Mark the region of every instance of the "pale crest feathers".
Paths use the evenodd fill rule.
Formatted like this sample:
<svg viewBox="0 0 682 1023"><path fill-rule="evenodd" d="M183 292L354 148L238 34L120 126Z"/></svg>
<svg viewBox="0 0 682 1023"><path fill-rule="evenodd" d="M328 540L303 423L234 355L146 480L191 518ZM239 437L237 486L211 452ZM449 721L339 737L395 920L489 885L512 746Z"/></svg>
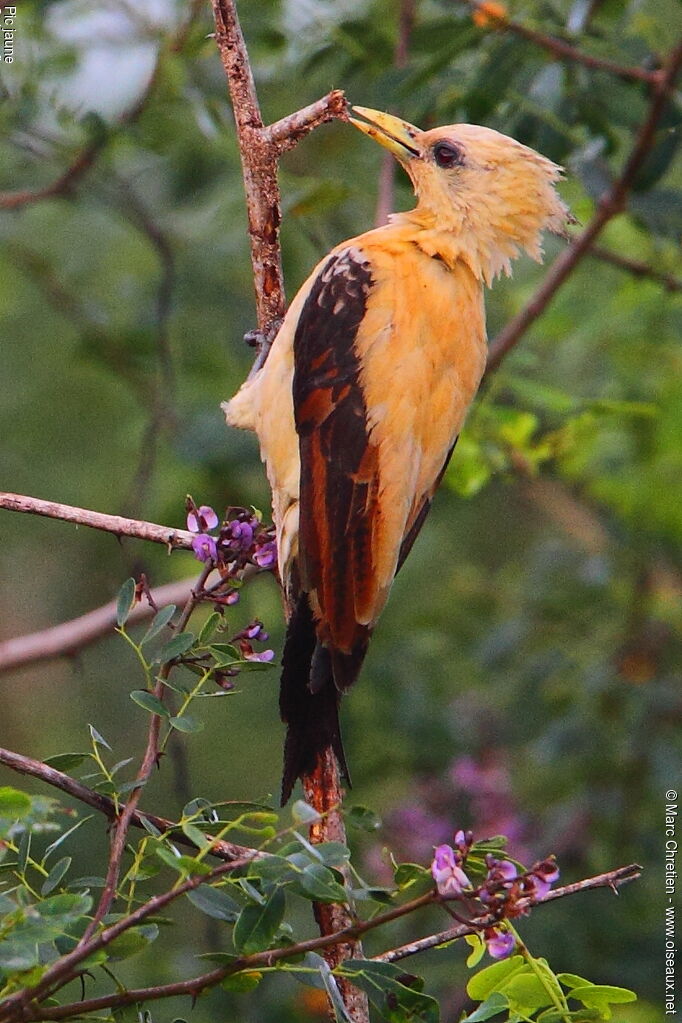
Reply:
<svg viewBox="0 0 682 1023"><path fill-rule="evenodd" d="M489 285L498 274L511 274L511 262L523 249L538 262L542 257L541 235L544 229L563 235L572 217L554 187L563 174L560 167L524 145L492 129L471 124L458 124L415 133L414 142L423 158L405 161L403 165L412 179L418 200L417 209L392 216L393 223L413 224L419 231L421 247L448 255L448 262L460 259L468 264L473 273ZM461 165L448 169L438 167L431 154L437 141L452 141L464 151Z"/></svg>

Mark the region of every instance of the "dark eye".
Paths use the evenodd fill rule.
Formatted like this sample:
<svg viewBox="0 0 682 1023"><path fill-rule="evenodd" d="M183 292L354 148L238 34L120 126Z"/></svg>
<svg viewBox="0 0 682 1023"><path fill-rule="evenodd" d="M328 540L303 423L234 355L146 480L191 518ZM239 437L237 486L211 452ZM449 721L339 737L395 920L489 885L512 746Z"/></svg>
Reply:
<svg viewBox="0 0 682 1023"><path fill-rule="evenodd" d="M450 142L438 142L433 149L433 153L436 164L441 168L448 169L460 165L464 162L464 153L460 147Z"/></svg>

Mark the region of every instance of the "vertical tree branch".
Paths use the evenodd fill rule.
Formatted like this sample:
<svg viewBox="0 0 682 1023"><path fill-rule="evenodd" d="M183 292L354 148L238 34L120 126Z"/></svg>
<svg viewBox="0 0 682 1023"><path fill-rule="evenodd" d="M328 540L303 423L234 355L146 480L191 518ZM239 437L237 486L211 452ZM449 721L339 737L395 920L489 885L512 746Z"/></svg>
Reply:
<svg viewBox="0 0 682 1023"><path fill-rule="evenodd" d="M259 365L267 356L267 350L278 325L284 315L286 304L279 243L280 197L277 175L277 148L265 131L246 47L233 0L212 0L216 27L216 39L226 76L234 110L245 189L256 302L256 315L258 330L261 336Z"/></svg>
<svg viewBox="0 0 682 1023"><path fill-rule="evenodd" d="M344 117L346 110L343 94L338 90L266 128L263 122L246 47L233 0L212 0L216 27L216 39L226 76L234 110L243 174L256 299L258 351L252 374L263 365L286 308L279 239L280 197L277 175L279 157L316 126L335 117ZM315 770L303 780L307 799L321 815L321 821L311 829L311 841L318 842L333 840L347 842L339 808L342 796L337 765L332 750L328 749L319 759ZM322 936L350 926L352 919L348 906L315 905L315 914ZM366 995L341 980L339 986L350 1018L356 1023L367 1023L369 1015ZM357 945L352 941L326 953L332 966L353 954L359 954Z"/></svg>

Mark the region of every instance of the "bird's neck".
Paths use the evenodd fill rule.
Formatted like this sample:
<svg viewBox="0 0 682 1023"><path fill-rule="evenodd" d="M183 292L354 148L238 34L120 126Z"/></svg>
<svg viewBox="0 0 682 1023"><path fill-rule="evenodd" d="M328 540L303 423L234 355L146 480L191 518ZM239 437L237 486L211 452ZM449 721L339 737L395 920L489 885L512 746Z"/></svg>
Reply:
<svg viewBox="0 0 682 1023"><path fill-rule="evenodd" d="M430 209L419 206L413 210L391 215L389 228L397 229L403 238L411 240L429 256L441 258L451 268L464 263L477 279L490 286L497 275L511 273L511 262L519 253L519 240L497 230L494 225L473 224L469 218L466 210L455 209L449 210L447 223L443 223Z"/></svg>

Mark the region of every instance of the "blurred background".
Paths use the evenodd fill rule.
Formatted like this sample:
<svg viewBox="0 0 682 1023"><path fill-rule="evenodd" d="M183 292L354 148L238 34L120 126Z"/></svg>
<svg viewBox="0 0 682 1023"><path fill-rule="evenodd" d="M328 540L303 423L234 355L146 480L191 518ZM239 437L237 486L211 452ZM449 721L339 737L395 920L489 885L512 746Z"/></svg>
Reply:
<svg viewBox="0 0 682 1023"><path fill-rule="evenodd" d="M636 988L642 1001L615 1014L617 1020L652 1023L662 1018L665 792L680 780L682 378L679 238L682 228L682 171L675 161L681 106L671 102L625 212L612 221L598 244L609 252L587 257L481 393L428 522L397 582L359 684L342 708L354 786L348 802L372 807L383 823L374 835L352 835L367 877L387 883L387 855L422 862L460 826L510 837L512 854L529 862L555 852L567 881L637 860L645 876L616 899L602 890L536 912L521 930L532 951L546 955L554 968ZM240 386L252 359L242 335L255 325L239 156L209 5L169 0L22 2L17 7L14 63L0 65L0 189L41 191L82 158L85 165L58 194L30 202L0 201L0 328L2 340L0 479L3 489L183 527L185 493L218 509L250 503L268 512L269 498L254 439L225 427L219 404ZM587 224L602 190L625 163L649 104L647 83L567 61L515 32L499 30L456 1L252 0L240 9L265 119L271 122L338 86L360 104L394 111L422 127L468 120L503 130L567 167L562 193L580 222ZM1 513L0 640L66 621L113 598L125 577L144 571L153 586L197 573L192 557L44 519ZM0 744L38 758L88 747L88 721L106 737L117 759L141 755L147 716L127 695L143 684L126 643L112 635L75 656L0 674ZM233 696L204 705L204 731L177 747L144 795L143 806L173 818L190 797L263 800L278 791L282 732L277 713L277 670L243 676ZM376 218L382 152L347 125L334 122L307 138L281 162L284 264L289 298L330 246L370 226ZM515 22L622 65L656 69L682 32L678 0L512 0L507 10ZM191 1020L285 1021L321 1018L319 1000L285 977L245 997L218 990L196 1005ZM121 970L130 984L160 983L196 972L195 954L226 946L219 927L186 906L180 928ZM465 954L457 947L433 952L412 965L442 1001L444 1021L455 1021L464 1004ZM486 298L491 338L525 304L546 270L525 259ZM274 579L263 575L228 614L236 630L255 616L263 619L280 656L283 617ZM72 843L82 874L102 872L103 823L92 820ZM408 183L400 178L380 196L402 210L412 202ZM161 1004L155 1020L190 1010ZM396 944L412 935L413 923L395 929ZM564 245L548 239L547 262ZM0 784L21 784L1 768Z"/></svg>

